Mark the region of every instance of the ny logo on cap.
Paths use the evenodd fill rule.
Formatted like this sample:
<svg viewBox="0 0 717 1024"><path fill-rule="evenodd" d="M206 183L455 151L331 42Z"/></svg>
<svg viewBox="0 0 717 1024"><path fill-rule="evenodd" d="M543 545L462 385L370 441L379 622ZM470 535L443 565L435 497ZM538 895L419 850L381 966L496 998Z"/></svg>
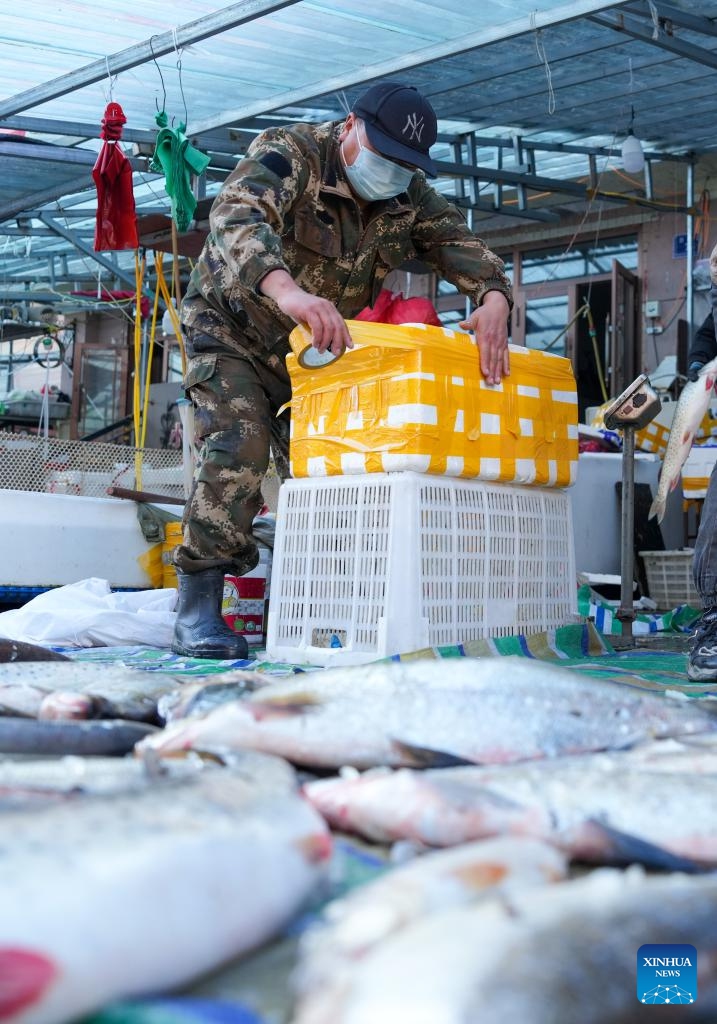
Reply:
<svg viewBox="0 0 717 1024"><path fill-rule="evenodd" d="M423 116L419 117L417 113L407 115L407 123L401 133L405 135L410 130L409 141L417 140L420 144L424 125L424 120Z"/></svg>

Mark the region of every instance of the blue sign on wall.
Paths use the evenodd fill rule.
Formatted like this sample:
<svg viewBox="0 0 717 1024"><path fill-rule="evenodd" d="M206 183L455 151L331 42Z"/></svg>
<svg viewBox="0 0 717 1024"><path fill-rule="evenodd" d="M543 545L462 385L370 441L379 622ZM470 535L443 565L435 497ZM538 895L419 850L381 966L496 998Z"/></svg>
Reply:
<svg viewBox="0 0 717 1024"><path fill-rule="evenodd" d="M687 233L673 236L672 251L672 257L676 259L682 258L686 258L687 254ZM696 256L699 248L699 236L695 236L693 240L693 256Z"/></svg>

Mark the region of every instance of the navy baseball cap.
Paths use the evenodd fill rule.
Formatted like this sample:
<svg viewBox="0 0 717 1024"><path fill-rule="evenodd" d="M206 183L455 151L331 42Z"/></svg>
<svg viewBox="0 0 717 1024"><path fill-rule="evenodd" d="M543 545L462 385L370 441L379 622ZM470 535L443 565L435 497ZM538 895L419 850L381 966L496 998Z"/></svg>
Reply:
<svg viewBox="0 0 717 1024"><path fill-rule="evenodd" d="M392 82L382 82L371 87L354 103L353 112L363 120L369 140L378 152L390 159L406 162L423 170L434 178L437 174L436 166L429 154L429 149L435 143L437 135L437 121L435 112L426 98L414 87Z"/></svg>

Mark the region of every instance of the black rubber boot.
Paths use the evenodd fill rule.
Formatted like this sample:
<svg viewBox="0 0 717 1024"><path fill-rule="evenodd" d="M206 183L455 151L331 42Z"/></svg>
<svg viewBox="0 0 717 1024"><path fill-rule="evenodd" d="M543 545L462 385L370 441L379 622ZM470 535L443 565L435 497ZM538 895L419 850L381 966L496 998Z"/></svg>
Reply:
<svg viewBox="0 0 717 1024"><path fill-rule="evenodd" d="M181 655L198 658L210 658L228 660L246 660L248 656L248 647L246 639L232 630L223 619L221 613L225 569L217 568L188 574L177 569L178 590L177 617L171 651Z"/></svg>

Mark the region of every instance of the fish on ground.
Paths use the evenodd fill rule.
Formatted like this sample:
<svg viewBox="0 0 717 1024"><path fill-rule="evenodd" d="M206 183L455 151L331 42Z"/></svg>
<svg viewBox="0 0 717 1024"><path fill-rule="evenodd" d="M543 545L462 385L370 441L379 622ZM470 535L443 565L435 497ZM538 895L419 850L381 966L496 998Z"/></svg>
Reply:
<svg viewBox="0 0 717 1024"><path fill-rule="evenodd" d="M129 668L122 665L98 665L68 660L60 664L39 664L29 663L0 665L0 714L48 719L73 719L114 718L160 724L156 705L161 696L184 685L181 677Z"/></svg>
<svg viewBox="0 0 717 1024"><path fill-rule="evenodd" d="M65 655L45 647L8 638L0 637L0 663L7 663L33 661L70 661Z"/></svg>
<svg viewBox="0 0 717 1024"><path fill-rule="evenodd" d="M661 1022L715 1021L717 1013L717 874L648 876L638 867L622 872L604 867L584 877L552 885L520 888L494 899L427 915L380 943L354 965L331 1016L331 1024L449 1024L525 1022L531 1024L647 1024L659 1015ZM673 987L673 999L694 1005L643 1006L640 1000L654 998L649 987L638 1001L636 981L636 955L643 944L686 944L697 948L699 992L692 992L676 977L655 976L653 987ZM291 1024L328 1024L323 1017L311 1015L304 1004Z"/></svg>
<svg viewBox="0 0 717 1024"><path fill-rule="evenodd" d="M46 721L20 717L0 716L0 754L49 755L121 756L130 753L140 741L159 731L156 727L143 722L118 719L105 719L98 721Z"/></svg>
<svg viewBox="0 0 717 1024"><path fill-rule="evenodd" d="M162 754L185 749L217 750L251 748L281 756L295 764L321 768L389 766L440 766L456 762L503 763L595 750L627 747L653 737L716 731L717 717L706 710L707 702L679 701L601 679L588 678L564 668L519 657L494 657L445 661L432 659L381 663L355 668L343 668L277 681L242 700L231 702L203 716L176 721L143 743Z"/></svg>
<svg viewBox="0 0 717 1024"><path fill-rule="evenodd" d="M217 762L204 760L200 755L191 754L175 759L142 759L131 757L93 757L69 755L60 757L45 757L35 760L25 758L0 760L0 811L25 804L38 805L44 802L78 801L87 796L108 796L143 792L155 785L157 781L191 779L202 771L214 770ZM297 774L285 760L254 752L242 752L232 755L230 770L248 780L254 790L293 792L298 788Z"/></svg>
<svg viewBox="0 0 717 1024"><path fill-rule="evenodd" d="M170 991L255 948L280 933L324 883L332 844L325 823L306 801L293 792L263 789L248 772L217 767L197 773L193 779L164 779L142 792L84 797L46 805L5 810L0 817L0 979L0 1019L6 1024L64 1024L94 1011L115 999Z"/></svg>
<svg viewBox="0 0 717 1024"><path fill-rule="evenodd" d="M487 767L471 766L422 771L377 769L356 777L319 780L304 784L305 795L334 828L356 832L373 841L386 842L409 840L431 846L446 846L497 835L529 835L556 845L574 860L602 864L644 863L657 868L684 869L699 865L717 866L717 818L712 810L717 802L717 774L704 773L696 780L693 771L652 771L650 764L642 765L626 753L594 754Z"/></svg>
<svg viewBox="0 0 717 1024"><path fill-rule="evenodd" d="M160 719L166 723L193 716L201 716L222 705L241 698L271 683L272 677L264 673L241 670L234 670L226 673L221 673L199 682L192 681L185 684L180 688L174 689L160 697L157 706Z"/></svg>
<svg viewBox="0 0 717 1024"><path fill-rule="evenodd" d="M355 967L381 943L427 915L501 894L513 892L525 886L558 882L566 877L567 869L565 858L553 848L535 840L508 838L465 844L454 849L425 854L328 904L319 922L302 934L299 945L298 965L294 975L294 989L298 997L295 1024L332 1024Z"/></svg>
<svg viewBox="0 0 717 1024"><path fill-rule="evenodd" d="M657 517L658 523L663 520L668 493L678 485L682 467L689 454L695 435L708 408L717 378L717 356L703 366L696 381L688 381L680 396L672 423L667 447L663 460L657 492L649 511L648 518Z"/></svg>

